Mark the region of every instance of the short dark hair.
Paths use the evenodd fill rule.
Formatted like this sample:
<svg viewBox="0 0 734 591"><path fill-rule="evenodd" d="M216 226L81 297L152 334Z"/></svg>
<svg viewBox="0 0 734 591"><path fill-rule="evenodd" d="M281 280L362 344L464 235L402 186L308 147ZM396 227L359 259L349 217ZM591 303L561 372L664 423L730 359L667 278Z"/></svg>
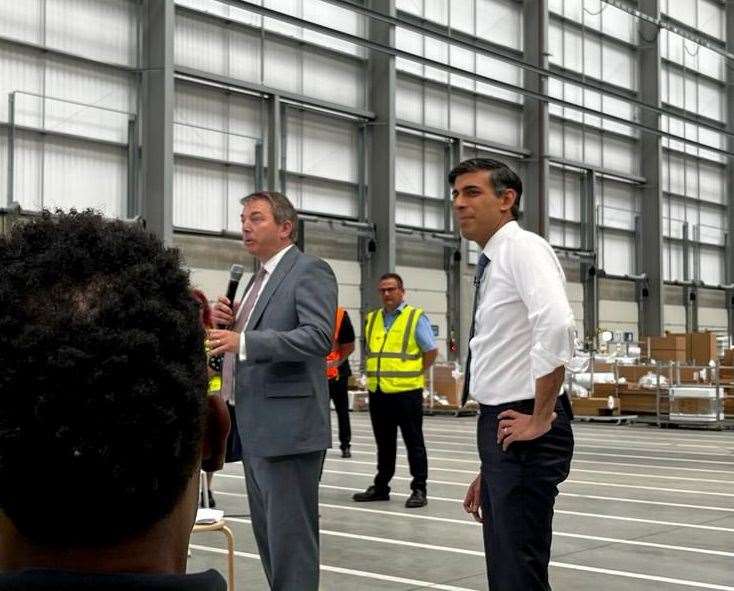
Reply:
<svg viewBox="0 0 734 591"><path fill-rule="evenodd" d="M39 545L75 547L110 545L142 533L173 511L198 468L206 413L207 377L203 329L199 321L198 305L191 296L188 274L182 268L178 251L165 249L159 240L136 225L106 220L92 211L44 213L37 219L14 227L8 236L0 238L0 406L0 508L23 536ZM81 494L87 517L80 520L73 508Z"/></svg>
<svg viewBox="0 0 734 591"><path fill-rule="evenodd" d="M396 273L391 272L383 274L380 278L379 282L390 279L394 279L397 282L399 289L403 290L404 286L402 277Z"/></svg>
<svg viewBox="0 0 734 591"><path fill-rule="evenodd" d="M500 194L508 189L512 189L516 192L517 196L511 210L514 219L519 219L520 210L519 209L523 188L522 182L520 178L508 165L501 161L487 158L476 158L463 161L460 163L449 172L448 179L449 184L453 186L457 177L464 174L485 170L488 172L490 181L496 194Z"/></svg>
<svg viewBox="0 0 734 591"><path fill-rule="evenodd" d="M259 200L269 201L274 218L277 224L282 224L286 221L290 221L292 225L290 238L293 243L296 243L298 239L298 215L297 211L289 199L282 193L271 191L259 191L243 197L240 202L244 206L252 201Z"/></svg>

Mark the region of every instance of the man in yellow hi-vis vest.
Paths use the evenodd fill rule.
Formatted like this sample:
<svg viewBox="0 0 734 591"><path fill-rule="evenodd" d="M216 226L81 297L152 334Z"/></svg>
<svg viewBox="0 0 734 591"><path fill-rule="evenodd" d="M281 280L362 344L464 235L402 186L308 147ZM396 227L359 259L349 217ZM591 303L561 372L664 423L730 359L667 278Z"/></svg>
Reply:
<svg viewBox="0 0 734 591"><path fill-rule="evenodd" d="M365 492L354 494L353 499L358 502L389 500L389 483L395 472L398 426L401 431L406 447L412 480L411 485L412 493L404 505L409 508L426 506L427 456L422 432L424 372L435 361L438 352L430 322L423 311L404 302L405 293L402 278L393 272L381 276L378 288L384 307L369 313L365 326L366 368L368 383L370 416L378 450L377 471L374 482Z"/></svg>

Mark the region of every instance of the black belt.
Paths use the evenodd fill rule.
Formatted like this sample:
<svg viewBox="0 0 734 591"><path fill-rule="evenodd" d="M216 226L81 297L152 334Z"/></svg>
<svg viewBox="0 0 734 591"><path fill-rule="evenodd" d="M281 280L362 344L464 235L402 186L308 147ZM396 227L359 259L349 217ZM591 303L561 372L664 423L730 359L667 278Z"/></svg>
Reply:
<svg viewBox="0 0 734 591"><path fill-rule="evenodd" d="M532 414L534 408L535 398L525 399L504 403L497 405L490 405L480 404L480 409L483 414L497 415L506 410L516 410L528 414ZM561 405L569 420L573 420L574 416L570 400L566 394L562 394L558 396L556 403Z"/></svg>

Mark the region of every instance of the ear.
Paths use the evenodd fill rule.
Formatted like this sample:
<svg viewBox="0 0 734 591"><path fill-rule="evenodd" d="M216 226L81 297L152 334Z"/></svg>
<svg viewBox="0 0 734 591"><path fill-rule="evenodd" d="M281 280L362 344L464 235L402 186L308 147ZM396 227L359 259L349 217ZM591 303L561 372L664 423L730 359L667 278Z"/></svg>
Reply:
<svg viewBox="0 0 734 591"><path fill-rule="evenodd" d="M226 443L230 428L237 428L236 425L231 425L230 417L225 403L218 395L207 396L207 414L202 451L202 471L213 472L222 469L224 462L226 450Z"/></svg>
<svg viewBox="0 0 734 591"><path fill-rule="evenodd" d="M293 224L290 220L286 220L282 225L280 230L281 238L285 239L291 236L293 228Z"/></svg>
<svg viewBox="0 0 734 591"><path fill-rule="evenodd" d="M499 209L503 212L510 211L516 201L517 197L517 192L513 189L506 189L500 198L502 202Z"/></svg>

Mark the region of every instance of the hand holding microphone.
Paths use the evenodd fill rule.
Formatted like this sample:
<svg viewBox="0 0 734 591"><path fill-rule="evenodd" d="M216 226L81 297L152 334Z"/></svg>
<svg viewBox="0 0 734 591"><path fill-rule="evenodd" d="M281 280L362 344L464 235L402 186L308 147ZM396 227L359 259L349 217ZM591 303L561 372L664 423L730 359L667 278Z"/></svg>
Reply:
<svg viewBox="0 0 734 591"><path fill-rule="evenodd" d="M239 349L239 334L229 330L222 330L234 325L238 305L233 303L239 283L244 271L243 265L233 264L230 270L230 275L226 297L220 297L212 309L212 319L215 325L221 328L209 331L207 343L210 349L210 355L214 357L222 355L227 352L236 353Z"/></svg>

